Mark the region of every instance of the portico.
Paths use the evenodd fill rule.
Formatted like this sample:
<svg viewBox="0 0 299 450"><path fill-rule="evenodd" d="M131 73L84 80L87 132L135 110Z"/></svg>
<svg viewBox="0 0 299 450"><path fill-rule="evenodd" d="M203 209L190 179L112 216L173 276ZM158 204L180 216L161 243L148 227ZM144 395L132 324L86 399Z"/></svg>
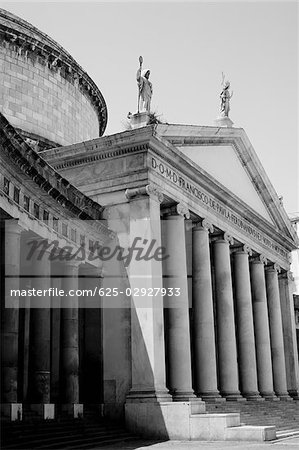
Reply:
<svg viewBox="0 0 299 450"><path fill-rule="evenodd" d="M286 322L290 323L290 310L280 305L292 302L291 296L286 300L288 289L278 290L278 281L283 275L285 284L289 270L289 253L296 245L297 239L286 214L244 131L240 129L175 125L159 125L145 127L106 137L84 144L84 148L79 144L45 152L46 159L91 198L105 206L105 216L110 227L117 232L123 246L127 249L136 233L142 238L161 236L158 240L165 249L168 257L160 263L143 268L145 288L148 284L146 274L156 274L156 285L180 289L181 295L179 299L164 296L164 332L160 321L149 321L149 311L153 310L161 318L161 299L156 303L152 299L148 312L138 313L138 296L133 299L137 313L131 323L133 336L136 328L143 341L143 369L146 360L151 374L147 386L143 385L141 394L134 390L135 404L146 401L145 391L154 392L153 386L160 386L151 398L158 402L169 402L169 398L157 394L168 389L173 401L205 401L290 400L298 397L298 373L294 338L290 340L292 347L286 356L285 337ZM232 167L232 174L216 173L214 169L214 158L218 158L226 160L226 167ZM154 234L148 234L148 228L137 227L141 217L150 223ZM132 361L139 360L138 349L135 338L132 344ZM132 366L132 377L138 379L139 365L134 362ZM130 283L135 283L133 273L129 268L128 275ZM157 370L157 365L165 367L165 374ZM116 374L113 381L120 386L121 381ZM126 399L131 404L133 400L131 392Z"/></svg>

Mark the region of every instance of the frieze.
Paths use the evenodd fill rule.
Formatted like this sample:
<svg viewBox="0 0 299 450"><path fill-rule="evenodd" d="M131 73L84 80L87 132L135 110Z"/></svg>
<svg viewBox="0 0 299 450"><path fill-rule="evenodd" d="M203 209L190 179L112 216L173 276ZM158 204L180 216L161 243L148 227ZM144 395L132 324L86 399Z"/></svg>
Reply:
<svg viewBox="0 0 299 450"><path fill-rule="evenodd" d="M191 181L185 176L181 175L178 171L173 169L163 162L152 156L151 159L151 169L159 174L176 186L196 199L212 212L243 232L259 243L278 254L285 259L288 259L288 252L284 250L281 246L267 236L262 233L245 219L231 209L213 196Z"/></svg>

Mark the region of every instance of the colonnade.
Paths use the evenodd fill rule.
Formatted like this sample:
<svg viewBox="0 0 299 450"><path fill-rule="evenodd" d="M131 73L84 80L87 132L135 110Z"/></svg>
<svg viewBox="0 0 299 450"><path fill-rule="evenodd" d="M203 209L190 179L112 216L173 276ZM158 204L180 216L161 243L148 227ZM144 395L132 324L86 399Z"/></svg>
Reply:
<svg viewBox="0 0 299 450"><path fill-rule="evenodd" d="M75 417L83 415L83 406L79 398L79 308L77 292L80 278L79 263L73 260L66 260L54 265L47 250L41 258L38 251L32 255L26 267L22 267L21 253L24 249L21 244L24 231L15 221L9 220L2 227L2 237L4 234L4 244L2 248L1 297L5 297L5 303L1 302L2 314L2 394L2 413L14 420L22 418L22 403L45 419L53 419L58 410L65 411ZM28 304L29 310L28 318L30 326L29 339L27 343L22 342L23 337L20 333L20 305L24 303L24 298L17 296L12 296L11 291L25 288L30 289L43 290L43 296L31 296ZM53 363L51 355L53 343L53 327L59 341L58 346L59 355L56 369L60 387L58 395L59 405L54 405L51 390L51 367ZM21 385L25 375L20 373L20 345L26 346L29 353L28 366L23 368L28 379L28 385L25 391ZM47 290L53 286L53 279L59 282L59 288L66 293L72 291L72 295L67 297L51 298L51 292ZM59 310L59 322L55 324L51 318L51 308L53 308L53 300Z"/></svg>
<svg viewBox="0 0 299 450"><path fill-rule="evenodd" d="M191 217L187 209L179 205L164 212L162 223L163 235L162 243L168 256L163 265L164 284L166 288L180 288L180 297L166 299L167 305L165 309L168 370L167 385L175 401L191 399L195 395L209 401L216 401L222 398L241 401L245 399L256 400L270 399L291 400L288 390L292 391L291 386L287 386L287 376L280 292L280 278L285 279L286 273L280 273L280 269L274 261L269 261L261 254L255 253L246 245L236 241L226 233L217 230L203 218L193 222L192 239L192 305L189 305L186 266L185 219ZM192 329L190 334L189 317L189 306L192 308Z"/></svg>
<svg viewBox="0 0 299 450"><path fill-rule="evenodd" d="M161 209L162 196L149 186L128 191L130 242L134 241L137 235L164 248L167 256L163 261L158 259L132 260L127 273L131 287L147 286L155 289L165 287L169 295L148 299L145 307L138 298L134 299L131 314L131 373L123 375L131 379L131 388L126 401L193 401L199 398L208 401L281 399L298 398L298 363L291 329L292 317L288 273L280 269L277 264L202 218L192 216L192 244L190 254L186 255L186 220L191 218L187 207L181 204ZM53 315L50 310L52 300L48 294L41 297L30 297L30 319L27 403L45 418L54 417L54 409L51 380L59 380L59 406L74 416L82 414L80 370L80 311L77 297L61 298L58 307L59 326L53 344ZM8 308L2 308L2 400L5 413L13 419L20 418L24 397L20 393L18 369L20 365L19 348L20 341L19 330L19 299L10 297L10 289L20 289L20 262L22 231L18 224L11 221L5 230L2 250L3 262L1 272L1 281L5 280L5 287L1 287ZM42 260L30 258L31 287L44 290L52 286L50 277L54 269L49 258L45 256ZM66 291L78 289L81 268L73 261L65 261L55 272L61 279L59 286ZM93 316L86 334L91 342L98 333L100 326ZM87 351L92 359L101 353L100 345L93 342ZM100 362L93 375L96 387L103 375ZM188 280L187 268L191 260L192 275ZM52 349L59 349L59 358L55 356ZM170 291L180 291L178 296L170 295ZM51 373L54 362L56 374ZM119 386L123 382L119 373ZM83 377L86 386L89 378Z"/></svg>

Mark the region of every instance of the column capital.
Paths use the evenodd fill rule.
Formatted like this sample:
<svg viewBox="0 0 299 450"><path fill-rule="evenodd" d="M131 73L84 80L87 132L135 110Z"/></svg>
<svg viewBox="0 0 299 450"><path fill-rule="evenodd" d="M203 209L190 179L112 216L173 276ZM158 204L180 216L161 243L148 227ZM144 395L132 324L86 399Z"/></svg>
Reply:
<svg viewBox="0 0 299 450"><path fill-rule="evenodd" d="M194 231L201 230L203 230L212 233L214 232L214 228L212 224L211 223L206 220L208 219L202 219L201 221L194 223L192 228L193 228Z"/></svg>
<svg viewBox="0 0 299 450"><path fill-rule="evenodd" d="M246 244L243 244L243 245L237 248L235 252L236 253L244 253L251 257L253 253L251 248Z"/></svg>
<svg viewBox="0 0 299 450"><path fill-rule="evenodd" d="M270 263L266 269L268 271L276 271L274 272L280 273L281 271L281 267L276 263Z"/></svg>
<svg viewBox="0 0 299 450"><path fill-rule="evenodd" d="M222 232L222 233L217 235L217 234L212 236L212 242L215 243L229 243L227 244L232 245L234 244L234 240L233 237L226 232Z"/></svg>
<svg viewBox="0 0 299 450"><path fill-rule="evenodd" d="M284 271L281 271L279 274L279 279L286 279L291 282L294 282L294 277L292 271L288 270Z"/></svg>
<svg viewBox="0 0 299 450"><path fill-rule="evenodd" d="M149 185L143 186L138 188L126 189L125 194L125 196L129 201L143 196L148 196L161 203L163 202L164 196L162 192L153 185L151 184L147 184Z"/></svg>
<svg viewBox="0 0 299 450"><path fill-rule="evenodd" d="M223 236L223 240L227 242L229 244L233 245L234 243L234 241L233 237L226 232L224 232Z"/></svg>
<svg viewBox="0 0 299 450"><path fill-rule="evenodd" d="M183 218L190 219L190 213L188 208L185 204L181 203L179 203L175 205L170 207L163 210L163 215L168 216L172 216L179 215L183 217Z"/></svg>
<svg viewBox="0 0 299 450"><path fill-rule="evenodd" d="M265 265L267 264L267 259L265 255L261 254L260 255L253 257L252 256L251 262L254 263L261 263Z"/></svg>

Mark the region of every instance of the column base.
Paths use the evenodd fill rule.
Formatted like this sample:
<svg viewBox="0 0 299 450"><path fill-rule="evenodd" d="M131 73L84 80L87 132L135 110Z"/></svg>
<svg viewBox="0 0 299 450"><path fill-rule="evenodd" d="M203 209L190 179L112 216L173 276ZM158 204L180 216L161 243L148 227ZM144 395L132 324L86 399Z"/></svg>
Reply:
<svg viewBox="0 0 299 450"><path fill-rule="evenodd" d="M83 404L79 404L75 403L76 404L62 404L61 407L61 411L74 418L83 418Z"/></svg>
<svg viewBox="0 0 299 450"><path fill-rule="evenodd" d="M44 420L51 420L55 418L55 405L53 404L47 403L44 403L40 404L31 404L30 406L30 410L36 412L38 416Z"/></svg>
<svg viewBox="0 0 299 450"><path fill-rule="evenodd" d="M280 401L280 399L273 393L275 392L264 392L266 393L260 392L260 395L267 401Z"/></svg>
<svg viewBox="0 0 299 450"><path fill-rule="evenodd" d="M265 399L257 392L250 392L246 393L242 393L242 394L248 402L249 401L264 401Z"/></svg>
<svg viewBox="0 0 299 450"><path fill-rule="evenodd" d="M199 397L204 401L210 403L222 403L226 402L226 399L221 396L218 391L214 391L216 392L208 392L198 393Z"/></svg>
<svg viewBox="0 0 299 450"><path fill-rule="evenodd" d="M193 391L188 392L184 392L176 391L172 393L172 398L174 402L192 402L201 401L194 393Z"/></svg>
<svg viewBox="0 0 299 450"><path fill-rule="evenodd" d="M298 391L294 389L295 390L288 390L288 392L290 396L291 397L295 400L299 400L299 395Z"/></svg>
<svg viewBox="0 0 299 450"><path fill-rule="evenodd" d="M293 401L293 398L291 397L286 393L281 394L277 393L276 392L277 397L281 400L279 401Z"/></svg>
<svg viewBox="0 0 299 450"><path fill-rule="evenodd" d="M164 402L171 402L172 398L170 394L169 394L167 390L137 390L131 389L129 393L126 398L126 403L134 402L138 401L139 402L154 402L152 403L159 402L157 403Z"/></svg>
<svg viewBox="0 0 299 450"><path fill-rule="evenodd" d="M246 398L242 397L242 395L238 392L221 392L221 394L226 400L227 401L232 401L245 402L246 400Z"/></svg>
<svg viewBox="0 0 299 450"><path fill-rule="evenodd" d="M23 417L22 414L22 404L20 403L5 403L1 404L1 415L5 418L10 421L21 421Z"/></svg>

